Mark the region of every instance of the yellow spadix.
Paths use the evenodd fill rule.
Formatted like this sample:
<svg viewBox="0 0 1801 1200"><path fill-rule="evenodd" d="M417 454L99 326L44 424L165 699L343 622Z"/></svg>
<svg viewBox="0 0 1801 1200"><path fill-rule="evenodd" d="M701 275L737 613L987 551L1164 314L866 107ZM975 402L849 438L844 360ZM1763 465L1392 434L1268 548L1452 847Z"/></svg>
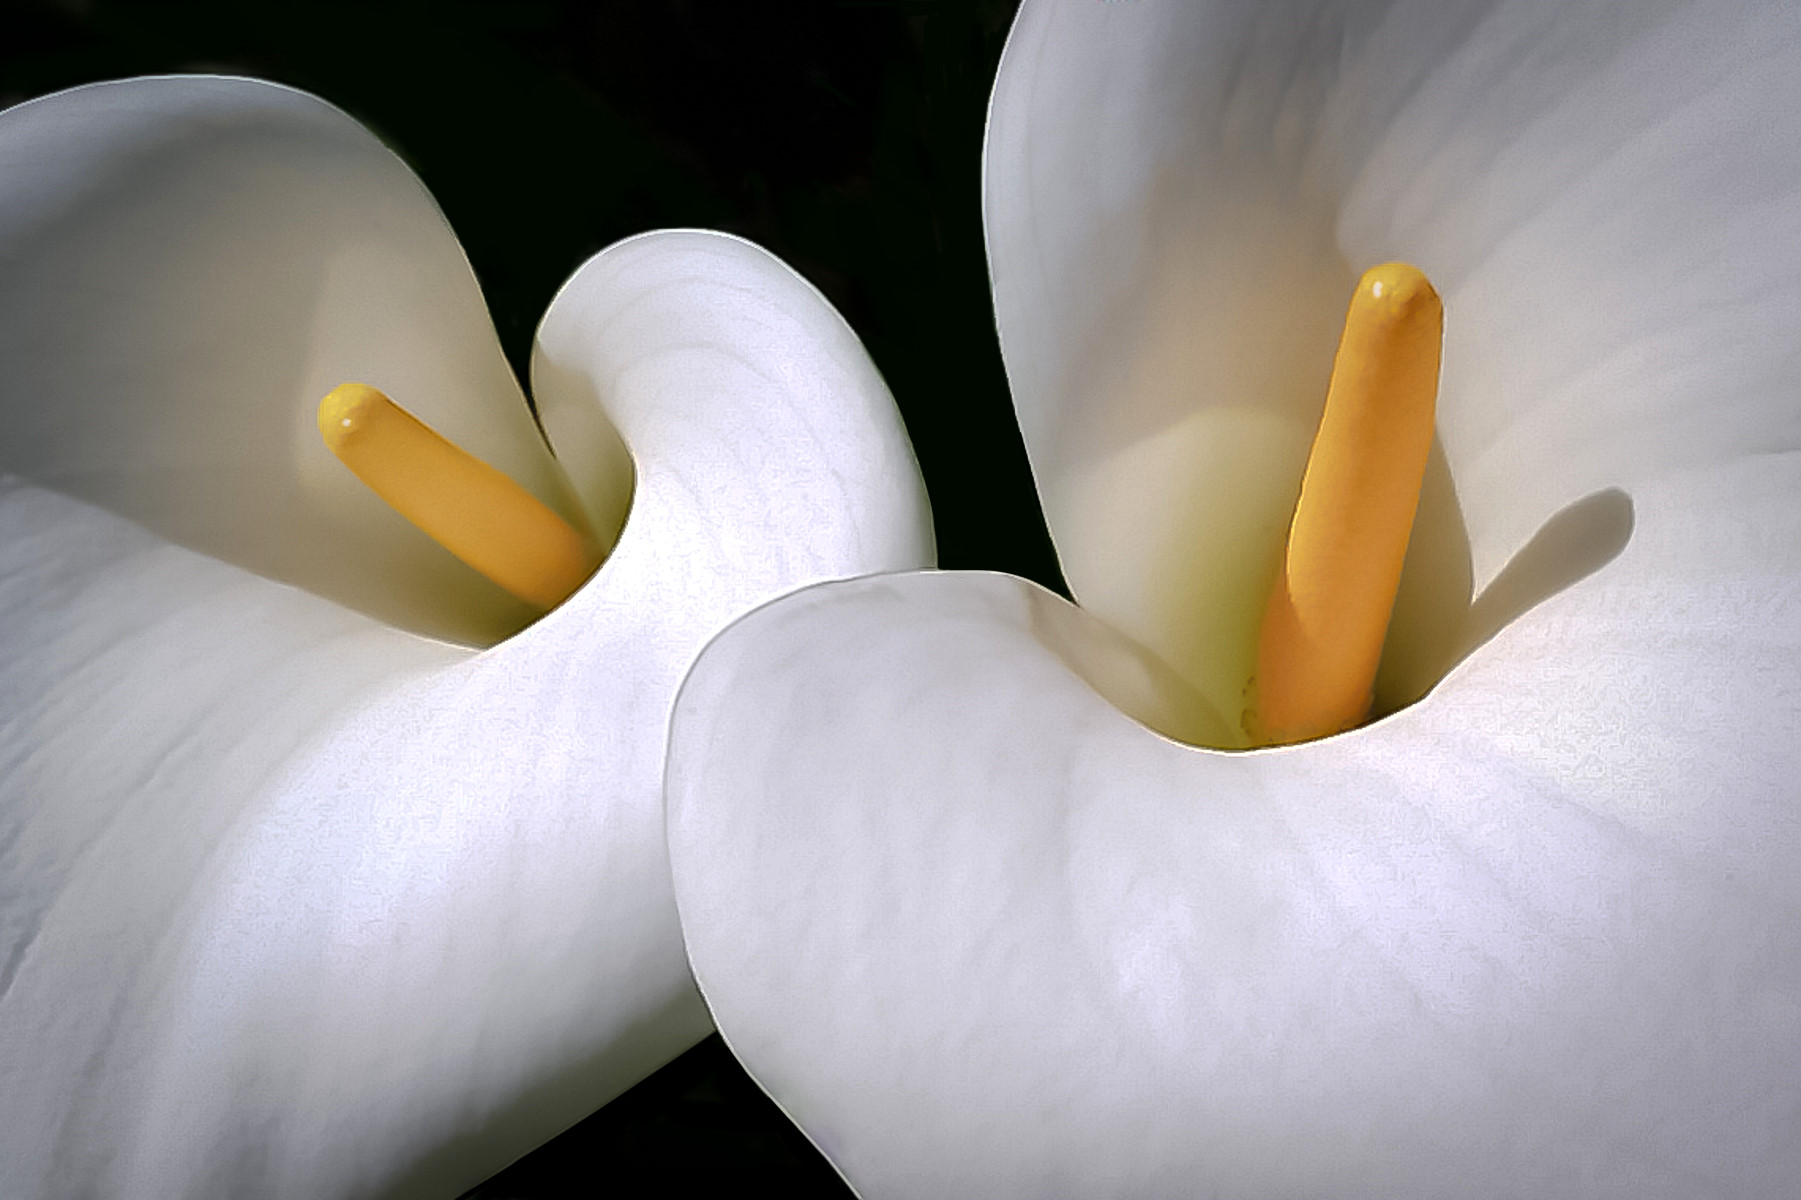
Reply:
<svg viewBox="0 0 1801 1200"><path fill-rule="evenodd" d="M1311 450L1283 561L1263 617L1245 730L1260 744L1284 744L1329 735L1355 726L1365 720L1408 545L1433 432L1442 338L1442 307L1435 291L1420 270L1403 263L1386 263L1365 272L1350 303L1319 429Z"/></svg>
<svg viewBox="0 0 1801 1200"><path fill-rule="evenodd" d="M602 557L597 545L506 475L455 446L372 387L351 381L335 388L319 403L318 425L326 446L390 506L468 565L523 601L545 611L557 607L595 571Z"/></svg>

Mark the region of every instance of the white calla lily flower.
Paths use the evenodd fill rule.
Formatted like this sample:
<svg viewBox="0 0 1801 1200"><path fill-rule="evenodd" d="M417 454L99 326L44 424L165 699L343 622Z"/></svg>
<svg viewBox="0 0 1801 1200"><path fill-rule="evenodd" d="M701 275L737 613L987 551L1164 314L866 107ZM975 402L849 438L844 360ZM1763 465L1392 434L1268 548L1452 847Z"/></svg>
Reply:
<svg viewBox="0 0 1801 1200"><path fill-rule="evenodd" d="M716 638L683 685L667 779L675 888L697 980L730 1047L865 1197L1051 1196L1763 1198L1801 1193L1801 363L1801 11L1783 3L1231 0L1026 0L999 70L986 153L986 218L1002 348L1046 512L1079 608L1004 575L918 574L823 585L764 607ZM1239 691L1355 270L1393 258L1419 263L1443 294L1445 349L1435 452L1384 665L1389 714L1361 728L1306 744L1236 753Z"/></svg>
<svg viewBox="0 0 1801 1200"><path fill-rule="evenodd" d="M448 1195L469 1187L564 1128L710 1032L686 966L669 879L660 795L667 721L680 679L708 637L754 604L820 579L930 563L930 525L921 482L893 402L853 334L817 292L767 253L735 238L696 232L644 234L601 252L563 288L540 326L532 370L540 415L573 487L565 485L500 352L467 260L412 173L356 122L312 96L256 81L193 76L81 87L0 113L0 996L0 1189L7 1197ZM371 381L606 541L631 507L611 557L563 605L516 634L531 615L388 510L324 450L314 419L320 396L345 378Z"/></svg>

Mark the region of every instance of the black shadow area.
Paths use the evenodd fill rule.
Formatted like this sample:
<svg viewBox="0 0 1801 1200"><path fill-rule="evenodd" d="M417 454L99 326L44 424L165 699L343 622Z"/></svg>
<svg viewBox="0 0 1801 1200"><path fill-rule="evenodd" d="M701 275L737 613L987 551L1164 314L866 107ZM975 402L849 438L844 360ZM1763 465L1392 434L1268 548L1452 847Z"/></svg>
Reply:
<svg viewBox="0 0 1801 1200"><path fill-rule="evenodd" d="M779 1109L739 1067L716 1033L581 1123L466 1194L460 1200L557 1200L596 1196L772 1195L799 1200L851 1200L855 1195Z"/></svg>

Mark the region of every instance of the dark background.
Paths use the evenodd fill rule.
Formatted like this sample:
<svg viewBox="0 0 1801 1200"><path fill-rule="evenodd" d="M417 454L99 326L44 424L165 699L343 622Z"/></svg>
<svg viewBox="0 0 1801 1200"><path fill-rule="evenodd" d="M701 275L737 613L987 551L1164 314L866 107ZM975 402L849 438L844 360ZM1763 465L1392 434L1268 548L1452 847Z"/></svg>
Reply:
<svg viewBox="0 0 1801 1200"><path fill-rule="evenodd" d="M226 3L218 0L0 0L0 106L84 82L143 74L200 71L260 76L314 92L361 119L412 165L439 202L475 266L506 352L523 380L534 328L556 289L587 257L619 238L651 228L689 225L729 230L773 250L816 284L860 335L900 405L932 497L942 567L1005 570L1064 591L1041 519L1006 390L989 305L980 211L980 153L991 78L1018 0L517 0ZM737 1066L715 1036L547 1146L470 1193L481 1200L767 1191L791 1197L849 1196L834 1172Z"/></svg>

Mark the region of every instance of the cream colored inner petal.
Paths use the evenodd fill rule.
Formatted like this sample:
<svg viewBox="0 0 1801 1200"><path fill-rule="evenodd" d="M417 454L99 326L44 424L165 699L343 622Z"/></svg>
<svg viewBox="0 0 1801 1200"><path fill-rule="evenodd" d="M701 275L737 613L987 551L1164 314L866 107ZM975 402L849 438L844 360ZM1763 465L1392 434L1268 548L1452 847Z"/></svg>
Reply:
<svg viewBox="0 0 1801 1200"><path fill-rule="evenodd" d="M252 81L198 77L137 80L81 88L9 110L0 144L0 255L9 265L0 285L0 467L139 523L171 541L357 609L395 627L469 646L489 645L526 626L538 614L465 566L376 498L321 445L314 418L320 397L346 379L377 385L442 434L514 479L573 524L592 525L541 434L499 347L467 261L433 202L405 166L351 119L311 97ZM617 531L619 514L597 523Z"/></svg>
<svg viewBox="0 0 1801 1200"><path fill-rule="evenodd" d="M1334 250L1328 206L1244 176L1208 191L1199 180L1170 180L1152 193L1140 257L1141 287L1099 322L1100 334L1077 356L1072 386L1089 400L1064 409L1073 425L1063 435L1064 470L1045 474L1047 512L1072 592L1083 607L1152 651L1191 686L1210 712L1230 716L1230 734L1209 745L1243 746L1237 720L1255 660L1257 630L1289 524L1324 397L1344 311L1357 274Z"/></svg>
<svg viewBox="0 0 1801 1200"><path fill-rule="evenodd" d="M1446 298L1446 340L1436 449L1377 688L1376 717L1406 706L1517 615L1608 563L1631 542L1644 489L1672 470L1793 449L1791 260L1794 126L1768 117L1792 109L1796 74L1772 47L1789 43L1796 18L1782 6L1712 7L1400 4L1363 11L1288 5L1026 9L996 96L986 177L997 309L1028 444L1066 575L1078 602L1155 652L1214 705L1232 704L1254 641L1254 598L1268 586L1353 269L1395 257L1418 263Z"/></svg>
<svg viewBox="0 0 1801 1200"><path fill-rule="evenodd" d="M1256 634L1294 501L1309 441L1305 424L1254 407L1211 407L1074 475L1067 487L1062 529L1070 585L1083 607L1153 651L1193 686L1217 713L1236 715L1255 662ZM1234 719L1225 745L1243 744Z"/></svg>
<svg viewBox="0 0 1801 1200"><path fill-rule="evenodd" d="M1247 745L1237 722L1255 661L1258 628L1281 555L1356 272L1337 249L1325 204L1298 187L1259 189L1241 178L1235 198L1208 197L1206 221L1196 194L1173 184L1154 191L1147 218L1140 290L1097 321L1097 334L1075 353L1067 389L1090 402L1066 404L1059 451L1065 467L1040 476L1064 571L1078 604L1154 654L1187 685L1153 705L1123 706L1147 725L1177 740L1223 749ZM1375 690L1373 720L1418 701L1466 655L1528 609L1606 564L1624 548L1634 524L1631 496L1616 488L1594 490L1544 518L1472 607L1474 574L1469 530L1446 446L1435 437ZM1438 403L1441 425L1481 398L1470 362L1488 351L1480 316L1447 296L1444 373ZM1096 689L1109 696L1120 690L1108 673L1079 667ZM1192 711L1167 698L1190 696Z"/></svg>

